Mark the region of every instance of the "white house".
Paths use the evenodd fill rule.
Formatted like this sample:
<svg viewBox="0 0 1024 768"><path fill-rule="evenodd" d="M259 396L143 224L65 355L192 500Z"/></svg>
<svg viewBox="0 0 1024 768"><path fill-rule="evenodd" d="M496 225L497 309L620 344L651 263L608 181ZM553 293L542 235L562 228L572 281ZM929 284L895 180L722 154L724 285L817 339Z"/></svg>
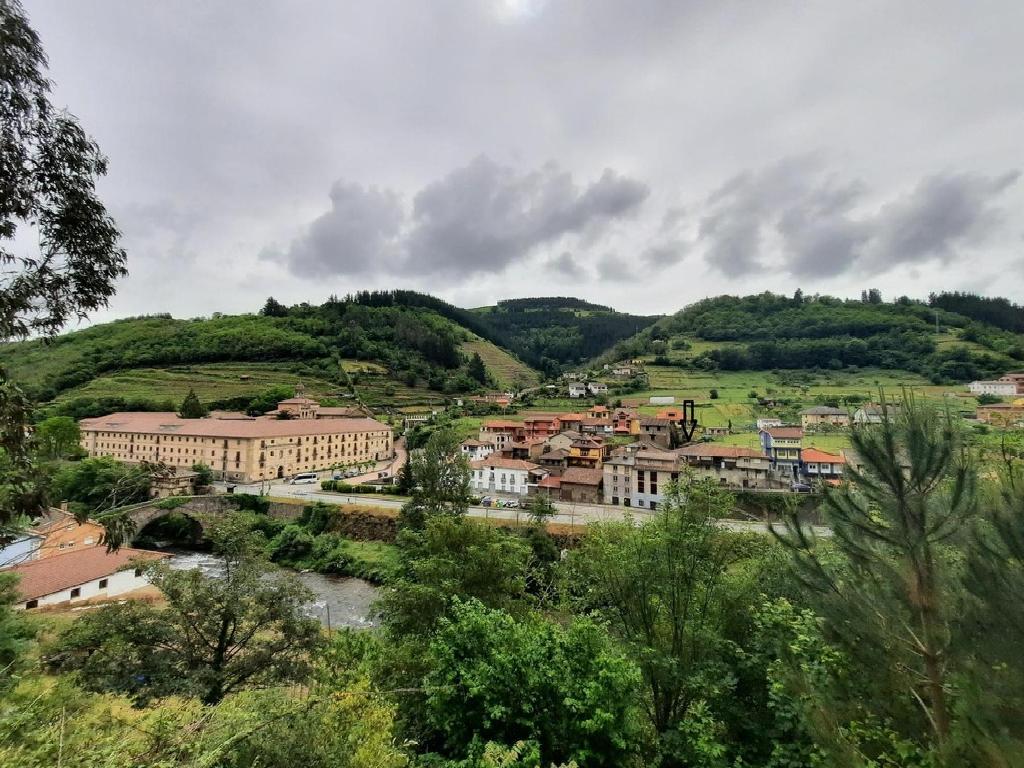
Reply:
<svg viewBox="0 0 1024 768"><path fill-rule="evenodd" d="M579 398L587 396L587 386L583 384L571 384L568 388L568 393L570 398Z"/></svg>
<svg viewBox="0 0 1024 768"><path fill-rule="evenodd" d="M598 382L591 382L587 384L587 388L591 394L596 395L605 394L608 392L608 388L606 384Z"/></svg>
<svg viewBox="0 0 1024 768"><path fill-rule="evenodd" d="M126 547L109 554L104 546L93 546L23 563L1 571L17 574L20 578L17 586L20 602L14 606L25 610L39 607L99 602L145 587L150 584L143 567L147 562L169 555Z"/></svg>
<svg viewBox="0 0 1024 768"><path fill-rule="evenodd" d="M460 447L462 455L470 462L481 460L485 458L495 451L496 447L493 442L468 439L462 443Z"/></svg>
<svg viewBox="0 0 1024 768"><path fill-rule="evenodd" d="M968 386L971 393L976 395L985 394L1000 396L1012 396L1017 394L1017 383L1012 380L989 380L987 381L973 381Z"/></svg>
<svg viewBox="0 0 1024 768"><path fill-rule="evenodd" d="M759 431L774 427L781 427L783 423L782 419L773 417L763 417L757 419L756 426Z"/></svg>
<svg viewBox="0 0 1024 768"><path fill-rule="evenodd" d="M495 454L485 459L471 463L471 474L470 483L472 491L479 495L493 493L526 496L531 482L530 473L539 469L539 465L524 460L504 458Z"/></svg>

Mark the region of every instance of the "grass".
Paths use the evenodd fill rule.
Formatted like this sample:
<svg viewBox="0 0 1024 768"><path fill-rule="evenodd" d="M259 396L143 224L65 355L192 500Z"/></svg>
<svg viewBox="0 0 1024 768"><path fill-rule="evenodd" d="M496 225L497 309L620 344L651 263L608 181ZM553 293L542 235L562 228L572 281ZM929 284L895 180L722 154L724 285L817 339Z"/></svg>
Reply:
<svg viewBox="0 0 1024 768"><path fill-rule="evenodd" d="M470 357L474 352L480 355L489 373L495 380L499 387L522 386L534 386L539 383L539 376L537 372L511 354L488 341L478 337L460 344L462 352Z"/></svg>

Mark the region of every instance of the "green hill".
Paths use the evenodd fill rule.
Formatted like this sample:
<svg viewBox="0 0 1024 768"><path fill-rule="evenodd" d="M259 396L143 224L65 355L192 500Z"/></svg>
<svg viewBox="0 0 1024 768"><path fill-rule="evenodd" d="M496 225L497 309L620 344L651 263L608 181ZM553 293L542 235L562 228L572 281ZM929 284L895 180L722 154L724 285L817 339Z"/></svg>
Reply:
<svg viewBox="0 0 1024 768"><path fill-rule="evenodd" d="M1011 369L1024 367L1024 336L927 304L904 298L885 304L876 294L859 301L823 296L805 297L798 292L792 298L768 293L743 297L723 296L705 299L661 320L603 354L597 362L611 362L622 358L644 357L655 363L708 371L799 369L840 370L866 368L909 371L937 383L993 377Z"/></svg>
<svg viewBox="0 0 1024 768"><path fill-rule="evenodd" d="M286 307L270 299L260 314L184 320L165 315L123 319L60 336L50 341L34 340L0 347L0 362L34 399L77 417L122 408L155 409L177 404L191 386L210 407L243 408L271 387L293 388L301 380L311 394L341 405L356 401L372 407L413 408L440 404L445 396L477 390L481 385L469 376L467 363L473 352L481 354L493 386L536 383L537 373L481 334L492 335L471 314L428 296L408 292L376 293L333 299L318 307L306 304Z"/></svg>
<svg viewBox="0 0 1024 768"><path fill-rule="evenodd" d="M600 354L618 341L627 338L652 325L659 318L638 316L618 312L611 308L568 297L548 297L504 300L493 306L477 308L472 311L497 340L529 364L549 375L556 374L565 368L577 365Z"/></svg>

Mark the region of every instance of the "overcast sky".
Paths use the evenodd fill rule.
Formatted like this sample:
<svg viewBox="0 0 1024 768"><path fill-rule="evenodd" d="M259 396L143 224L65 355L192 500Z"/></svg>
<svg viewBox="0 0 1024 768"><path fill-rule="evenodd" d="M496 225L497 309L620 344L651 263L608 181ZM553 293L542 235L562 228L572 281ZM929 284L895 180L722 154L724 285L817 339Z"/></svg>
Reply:
<svg viewBox="0 0 1024 768"><path fill-rule="evenodd" d="M706 295L776 291L854 295L873 285L890 297L959 288L1024 300L1024 2L750 2L336 1L26 0L26 8L49 54L56 101L75 113L111 159L102 194L124 233L131 274L103 318L167 311L179 317L257 310L268 294L291 304L367 288L416 288L469 307L517 296L574 295L637 313L668 313Z"/></svg>

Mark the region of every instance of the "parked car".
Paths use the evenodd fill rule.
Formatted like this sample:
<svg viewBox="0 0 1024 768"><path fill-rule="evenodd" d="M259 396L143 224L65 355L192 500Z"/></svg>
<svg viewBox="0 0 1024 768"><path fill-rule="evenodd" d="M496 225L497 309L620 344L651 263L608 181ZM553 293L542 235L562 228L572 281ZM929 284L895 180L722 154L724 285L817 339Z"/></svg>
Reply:
<svg viewBox="0 0 1024 768"><path fill-rule="evenodd" d="M810 485L804 483L794 482L791 486L791 491L798 493L810 493L812 489Z"/></svg>
<svg viewBox="0 0 1024 768"><path fill-rule="evenodd" d="M492 503L492 497L486 496L481 499L480 505L484 507L490 507Z"/></svg>
<svg viewBox="0 0 1024 768"><path fill-rule="evenodd" d="M338 481L343 479L343 474L339 472L334 472L332 475L332 480Z"/></svg>
<svg viewBox="0 0 1024 768"><path fill-rule="evenodd" d="M291 481L291 484L313 484L319 482L318 474L314 472L298 473Z"/></svg>
<svg viewBox="0 0 1024 768"><path fill-rule="evenodd" d="M348 469L344 474L344 478L346 479L358 476L360 473L358 469Z"/></svg>

